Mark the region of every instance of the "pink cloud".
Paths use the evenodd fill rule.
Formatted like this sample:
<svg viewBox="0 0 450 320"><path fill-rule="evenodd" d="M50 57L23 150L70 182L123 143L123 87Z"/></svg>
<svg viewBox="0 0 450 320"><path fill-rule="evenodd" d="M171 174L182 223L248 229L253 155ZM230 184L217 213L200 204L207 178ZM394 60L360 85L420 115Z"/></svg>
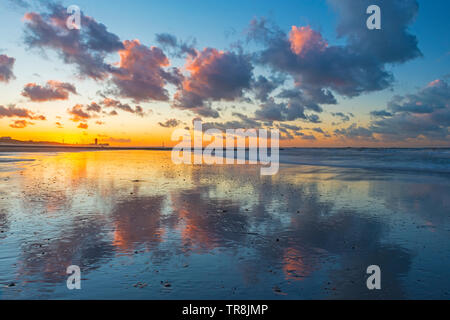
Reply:
<svg viewBox="0 0 450 320"><path fill-rule="evenodd" d="M112 82L117 86L119 96L133 99L136 101L146 101L150 100L167 101L169 98L165 85L169 82L174 83L180 82L181 75L176 68L169 71L164 70L169 66L170 62L161 49L156 47L147 47L143 45L137 40L123 41L124 49L119 51L120 58L119 67L113 74Z"/></svg>
<svg viewBox="0 0 450 320"><path fill-rule="evenodd" d="M45 116L41 115L37 115L33 112L27 109L23 108L17 108L13 105L6 107L0 105L0 119L4 117L13 118L11 117L25 118L35 120L46 120Z"/></svg>
<svg viewBox="0 0 450 320"><path fill-rule="evenodd" d="M32 101L39 102L61 100L67 100L70 93L77 94L75 86L69 83L65 83L57 81L51 80L46 82L45 86L38 85L34 83L30 83L26 84L22 93L22 96L29 98Z"/></svg>
<svg viewBox="0 0 450 320"><path fill-rule="evenodd" d="M289 38L291 49L296 55L301 55L311 50L317 51L324 50L328 45L326 41L322 37L320 33L313 30L308 26L302 27L292 26L291 32L289 34Z"/></svg>

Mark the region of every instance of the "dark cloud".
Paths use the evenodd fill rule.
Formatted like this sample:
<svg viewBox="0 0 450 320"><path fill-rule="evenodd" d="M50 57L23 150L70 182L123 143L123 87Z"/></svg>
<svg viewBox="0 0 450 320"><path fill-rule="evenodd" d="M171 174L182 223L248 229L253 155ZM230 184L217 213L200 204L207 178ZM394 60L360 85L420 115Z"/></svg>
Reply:
<svg viewBox="0 0 450 320"><path fill-rule="evenodd" d="M118 36L108 31L106 26L83 14L81 18L81 30L69 30L66 26L67 13L63 6L49 2L47 5L48 13L29 12L25 16L26 29L25 34L25 42L29 47L55 50L63 59L65 63L73 64L77 66L80 75L98 80L109 79L114 86L110 91L119 96L132 99L137 102L150 100L169 101L169 95L165 87L168 83L180 87L183 77L177 68L167 69L169 61L161 49L156 47L146 47L137 40L121 42ZM112 53L118 53L121 61L116 65L105 62L106 57ZM160 41L171 42L167 37L160 36Z"/></svg>
<svg viewBox="0 0 450 320"><path fill-rule="evenodd" d="M413 59L422 55L418 47L418 41L416 37L409 32L408 28L413 23L418 12L419 6L417 0L360 0L356 1L350 0L327 0L337 12L339 17L337 30L338 36L348 39L349 47L358 52L363 56L372 56L382 63L401 63ZM372 31L368 29L365 22L368 17L365 10L371 5L378 5L381 10L381 30Z"/></svg>
<svg viewBox="0 0 450 320"><path fill-rule="evenodd" d="M437 113L433 115L427 115L423 117L416 115L418 114L403 113L397 114L390 118L378 121L372 123L370 127L371 132L379 134L383 136L383 140L394 141L419 138L422 137L434 140L448 140L449 135L450 113L448 110L444 113Z"/></svg>
<svg viewBox="0 0 450 320"><path fill-rule="evenodd" d="M140 106L135 106L134 110L129 104L124 104L117 100L112 99L108 98L106 98L100 103L107 108L113 108L121 110L126 112L135 114L142 117L145 115L143 108ZM113 114L111 115L117 115L117 113Z"/></svg>
<svg viewBox="0 0 450 320"><path fill-rule="evenodd" d="M85 122L90 119L97 118L101 115L105 115L114 116L118 115L116 109L120 110L137 115L143 117L145 113L142 107L136 105L133 109L130 105L121 103L120 101L108 98L105 98L104 100L98 103L93 102L87 105L78 104L74 106L70 109L68 109L68 113L72 116L71 120L75 122ZM109 108L113 108L114 110L108 112L104 110Z"/></svg>
<svg viewBox="0 0 450 320"><path fill-rule="evenodd" d="M286 103L276 103L272 97L268 101L260 105L260 109L256 110L255 115L257 119L262 120L277 121L294 120L295 118L289 119L288 115L288 108ZM306 114L305 116L302 108L298 113L301 118L306 118Z"/></svg>
<svg viewBox="0 0 450 320"><path fill-rule="evenodd" d="M298 126L294 125L292 125L284 123L280 123L279 126L280 127L290 130L297 131L301 130L302 128Z"/></svg>
<svg viewBox="0 0 450 320"><path fill-rule="evenodd" d="M12 118L11 117L25 118L33 120L46 120L45 116L41 115L37 115L31 111L27 109L23 108L17 108L13 105L6 107L0 105L0 119L4 117Z"/></svg>
<svg viewBox="0 0 450 320"><path fill-rule="evenodd" d="M316 132L324 134L324 130L323 132L322 128L318 127L311 129Z"/></svg>
<svg viewBox="0 0 450 320"><path fill-rule="evenodd" d="M300 95L298 96L294 95L290 96L291 92L285 91L279 97L289 97L288 102L281 102L277 103L273 98L269 98L268 101L260 105L260 108L255 111L255 116L258 120L281 121L291 121L301 119L304 121L317 123L321 121L316 114L306 114L305 112L308 108L317 112L321 112L322 110L318 105L304 101Z"/></svg>
<svg viewBox="0 0 450 320"><path fill-rule="evenodd" d="M386 117L391 117L393 115L392 113L385 110L381 110L377 111L374 111L370 112L370 115L373 117L377 117L381 118Z"/></svg>
<svg viewBox="0 0 450 320"><path fill-rule="evenodd" d="M267 36L265 42L266 48L257 54L257 61L261 64L270 66L272 69L290 74L301 88L310 92L312 96L316 96L325 101L334 102L335 98L330 90L349 97L357 96L362 93L380 90L388 87L392 80L392 76L386 71L381 63L371 56L364 56L346 46L331 46L327 44L320 34L309 27L298 27L294 26L288 36L280 33L273 33L276 37ZM260 29L257 33L263 32Z"/></svg>
<svg viewBox="0 0 450 320"><path fill-rule="evenodd" d="M69 109L68 112L72 117L71 120L75 122L86 121L94 116L86 110L88 108L87 107L80 104L78 104Z"/></svg>
<svg viewBox="0 0 450 320"><path fill-rule="evenodd" d="M447 124L441 124L440 120L430 116L420 117L416 115L408 113L404 113L398 114L390 118L375 122L370 126L371 132L381 134L385 140L401 140L413 138L413 139L422 136L427 138L443 140L449 136L448 123L450 118L448 111L443 120Z"/></svg>
<svg viewBox="0 0 450 320"><path fill-rule="evenodd" d="M288 35L281 31L278 27L271 25L264 19L252 21L248 31L248 38L264 44L264 49L256 54L256 59L260 64L269 66L274 70L286 73L292 76L298 86L315 102L332 104L337 103L332 92L349 97L357 96L363 93L377 91L389 87L393 80L392 74L386 70L386 64L401 63L421 55L415 36L408 33L408 28L417 12L417 2L413 0L395 0L382 2L383 22L382 30L371 31L367 29L365 22L368 17L365 13L368 6L381 1L351 1L329 0L339 14L339 20L338 33L348 41L343 45L331 45L323 38L321 34L308 26L302 27L293 26Z"/></svg>
<svg viewBox="0 0 450 320"><path fill-rule="evenodd" d="M413 139L418 140L429 139L436 142L448 142L450 135L450 88L448 84L445 80L439 79L430 83L425 87L412 94L407 94L403 96L395 96L388 104L388 110L372 111L371 114L374 118L367 127L361 127L354 124L345 129L339 129L335 130L335 135L353 139L368 139L375 140L384 141L405 142Z"/></svg>
<svg viewBox="0 0 450 320"><path fill-rule="evenodd" d="M16 59L3 54L1 54L0 57L0 82L8 82L13 79L14 79L13 68Z"/></svg>
<svg viewBox="0 0 450 320"><path fill-rule="evenodd" d="M249 128L254 127L252 128L257 128L261 127L261 124L257 121L254 119L249 117L244 114L237 112L233 112L233 114L232 115L238 118L243 125L244 125L243 128Z"/></svg>
<svg viewBox="0 0 450 320"><path fill-rule="evenodd" d="M34 83L28 83L24 88L22 95L23 96L28 98L32 101L42 102L46 101L61 100L67 100L69 96L69 93L77 94L75 86L69 83L65 83L56 81L49 80L45 86L38 85Z"/></svg>
<svg viewBox="0 0 450 320"><path fill-rule="evenodd" d="M302 134L301 139L306 140L316 140L316 137L313 135L303 135Z"/></svg>
<svg viewBox="0 0 450 320"><path fill-rule="evenodd" d="M319 120L318 116L312 114L308 115L306 111L321 113L323 110L313 99L298 88L293 89L283 89L276 97L278 102L272 97L267 98L266 101L259 106L260 107L255 113L256 118L261 120L280 121L292 121L298 119L309 122L318 122Z"/></svg>
<svg viewBox="0 0 450 320"><path fill-rule="evenodd" d="M382 135L384 139L391 140L426 138L436 140L445 141L449 138L450 132L450 86L445 80L439 79L430 83L416 93L396 97L388 103L388 108L390 112L385 111L390 115L378 120L373 121L370 126L372 132Z"/></svg>
<svg viewBox="0 0 450 320"><path fill-rule="evenodd" d="M156 40L159 44L163 50L168 51L172 56L181 57L187 54L194 57L197 55L197 51L195 49L195 43L194 39L191 43L181 41L171 34L165 33L156 34Z"/></svg>
<svg viewBox="0 0 450 320"><path fill-rule="evenodd" d="M294 137L290 131L284 128L280 127L278 129L280 133L280 140L290 140L294 139Z"/></svg>
<svg viewBox="0 0 450 320"><path fill-rule="evenodd" d="M415 36L408 33L408 26L412 23L417 10L416 0L395 0L388 2L383 2L383 29L381 32L368 30L365 24L366 18L366 8L373 2L365 0L357 3L358 11L353 7L354 1L345 0L341 1L329 1L339 14L338 34L348 40L342 45L330 45L319 33L308 26L302 27L293 26L287 34L265 19L253 20L247 31L249 41L253 40L263 45L263 49L255 54L255 62L270 67L274 71L291 75L296 84L294 89L285 89L274 98L269 95L278 87L262 76L254 81L255 96L263 102L255 114L258 119L265 120L287 121L299 119L316 123L320 122L318 115L305 112L322 113L322 104L338 104L333 92L348 97L353 97L361 94L384 89L390 86L394 77L385 69L388 64L405 62L421 55ZM350 121L352 115L338 112L332 114L345 122ZM393 43L387 49L385 43ZM384 12L391 10L387 15Z"/></svg>
<svg viewBox="0 0 450 320"><path fill-rule="evenodd" d="M24 18L26 27L25 34L25 42L30 48L51 49L56 51L66 63L76 65L81 76L85 76L95 79L104 79L111 72L116 69L104 61L107 54L115 52L123 48L123 44L115 34L109 32L104 25L83 14L81 16L81 30L76 29L70 30L66 27L67 13L66 8L59 4L47 2L47 6L48 12L42 13L30 12L26 13Z"/></svg>
<svg viewBox="0 0 450 320"><path fill-rule="evenodd" d="M256 99L262 102L266 102L268 100L269 96L271 93L285 82L285 78L283 77L277 77L279 78L274 77L270 79L260 75L253 81L252 85L252 89Z"/></svg>
<svg viewBox="0 0 450 320"><path fill-rule="evenodd" d="M290 140L295 138L293 137L300 137L304 135L305 134L300 131L302 129L301 127L284 123L279 123L274 126L280 131L280 139L283 140Z"/></svg>
<svg viewBox="0 0 450 320"><path fill-rule="evenodd" d="M346 122L350 121L350 117L353 117L353 114L349 113L350 114L345 114L341 112L334 112L336 113L332 113L330 114L334 116L335 117L339 117L342 122Z"/></svg>
<svg viewBox="0 0 450 320"><path fill-rule="evenodd" d="M218 118L219 113L211 108L210 102L215 101L233 101L243 98L244 90L250 88L251 84L253 67L249 57L241 52L223 51L219 51L213 48L206 48L194 57L189 58L186 67L190 74L182 83L182 87L175 94L173 107L185 110L189 110L201 116Z"/></svg>
<svg viewBox="0 0 450 320"><path fill-rule="evenodd" d="M165 101L169 100L169 95L165 87L168 82L180 86L183 77L178 69L165 70L169 65L169 60L160 48L154 47L147 47L143 45L137 40L124 42L124 48L119 51L120 57L120 63L118 69L113 74L112 82L116 85L119 95L126 98L131 98L136 101L147 101L152 100Z"/></svg>
<svg viewBox="0 0 450 320"><path fill-rule="evenodd" d="M402 112L408 112L422 114L427 114L432 113L440 109L445 109L449 107L450 95L450 88L447 82L443 80L437 80L432 82L424 88L413 94L408 94L404 96L395 96L388 104L388 109L395 113Z"/></svg>
<svg viewBox="0 0 450 320"><path fill-rule="evenodd" d="M91 104L86 107L86 109L88 112L92 112L99 113L103 110L102 109L100 105L94 102L91 103Z"/></svg>
<svg viewBox="0 0 450 320"><path fill-rule="evenodd" d="M227 121L222 123L218 122L206 122L202 124L204 129L207 130L213 128L222 130L233 129L257 129L262 127L261 123L241 113L235 112L231 115L238 119L236 120ZM194 118L193 121L198 120L198 118Z"/></svg>
<svg viewBox="0 0 450 320"><path fill-rule="evenodd" d="M159 122L159 124L161 127L170 128L177 127L181 122L179 120L175 119L170 119L164 122L165 123Z"/></svg>
<svg viewBox="0 0 450 320"><path fill-rule="evenodd" d="M248 117L248 116L241 113L236 112L231 115L237 119L224 122L208 122L202 123L203 130L214 129L218 129L224 131L228 129L265 129L272 130L277 129L280 133L280 140L290 140L295 138L293 137L300 137L304 135L300 130L303 129L299 126L282 122L274 123L271 121L267 121L263 122L257 119ZM193 121L200 119L198 118L194 118Z"/></svg>
<svg viewBox="0 0 450 320"><path fill-rule="evenodd" d="M323 111L322 107L318 103L316 99L303 91L297 88L292 89L286 89L282 90L280 94L277 95L278 98L284 99L288 99L290 104L296 104L301 105L305 109L310 110L314 112L320 113Z"/></svg>
<svg viewBox="0 0 450 320"><path fill-rule="evenodd" d="M182 90L184 91L177 92L174 97L174 102L173 107L183 110L188 110L198 115L203 117L218 118L220 113L216 110L212 109L210 101L205 102L202 97L192 92L186 90Z"/></svg>
<svg viewBox="0 0 450 320"><path fill-rule="evenodd" d="M314 123L320 123L322 122L319 117L319 116L315 114L312 114L307 117L309 122Z"/></svg>
<svg viewBox="0 0 450 320"><path fill-rule="evenodd" d="M345 138L354 139L359 140L357 139L370 140L376 140L373 135L372 131L364 127L358 126L354 123L347 128L337 129L333 133L337 136Z"/></svg>

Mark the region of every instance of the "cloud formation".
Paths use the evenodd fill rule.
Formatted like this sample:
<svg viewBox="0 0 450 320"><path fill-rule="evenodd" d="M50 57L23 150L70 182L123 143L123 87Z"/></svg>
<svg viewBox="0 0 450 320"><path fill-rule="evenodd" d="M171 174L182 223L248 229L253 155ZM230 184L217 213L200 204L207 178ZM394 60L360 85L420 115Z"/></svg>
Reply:
<svg viewBox="0 0 450 320"><path fill-rule="evenodd" d="M377 118L391 117L393 115L392 113L385 110L378 110L380 111L374 110L376 111L371 111L370 114L373 117Z"/></svg>
<svg viewBox="0 0 450 320"><path fill-rule="evenodd" d="M383 1L383 28L374 32L368 29L365 24L367 17L365 13L367 7L380 1L363 0L357 2L349 0L329 0L330 4L335 8L339 15L338 35L346 40L346 45L332 45L327 42L318 31L313 30L310 26L293 26L287 35L277 27L269 24L267 20L263 19L252 21L248 30L249 39L263 44L264 48L257 54L257 62L270 67L274 70L291 75L298 86L307 94L330 101L334 99L332 92L348 97L353 97L365 93L381 90L390 86L393 80L393 75L386 70L386 64L401 63L422 55L417 46L417 38L408 32L408 27L413 21L418 9L416 0L401 0Z"/></svg>
<svg viewBox="0 0 450 320"><path fill-rule="evenodd" d="M113 108L121 110L126 112L135 114L142 117L145 115L143 108L140 106L135 106L134 110L129 104L124 104L117 100L112 99L108 98L106 98L101 102L100 103L107 108ZM112 115L116 115L117 113L116 114L112 114Z"/></svg>
<svg viewBox="0 0 450 320"><path fill-rule="evenodd" d="M294 89L286 89L276 96L284 101L280 102L276 102L274 98L270 97L266 102L261 104L259 109L256 110L255 115L256 119L260 120L277 121L291 121L301 119L307 122L319 123L320 121L319 117L315 114L311 114L311 112L322 112L322 108L312 100L306 97L301 91ZM311 111L308 113L305 111Z"/></svg>
<svg viewBox="0 0 450 320"><path fill-rule="evenodd" d="M376 140L371 130L367 128L359 126L354 123L349 126L350 127L334 130L334 131L335 136L356 140L361 140L361 139L366 141L369 140L374 141Z"/></svg>
<svg viewBox="0 0 450 320"><path fill-rule="evenodd" d="M13 68L16 59L3 54L1 54L0 57L0 82L8 82L13 79L14 79Z"/></svg>
<svg viewBox="0 0 450 320"><path fill-rule="evenodd" d="M250 118L242 113L234 112L232 116L238 119L224 122L204 122L202 125L204 130L213 129L211 128L219 129L224 131L228 129L252 129L263 128L260 122L254 119ZM199 118L194 118L193 121L198 119Z"/></svg>
<svg viewBox="0 0 450 320"><path fill-rule="evenodd" d="M370 126L370 130L375 133L380 134L385 140L395 140L425 138L444 141L448 139L450 134L450 87L447 81L439 79L430 83L425 87L414 93L401 96L395 96L388 104L388 111L384 110L383 117L372 122Z"/></svg>
<svg viewBox="0 0 450 320"><path fill-rule="evenodd" d="M196 56L189 56L185 68L191 75L183 80L181 88L176 92L173 107L185 110L189 110L201 116L217 118L219 115L217 111L211 108L210 102L215 101L233 101L243 97L245 89L249 89L251 85L253 67L249 57L241 52L222 51L212 48L205 48L203 51L197 52Z"/></svg>
<svg viewBox="0 0 450 320"><path fill-rule="evenodd" d="M179 86L183 77L177 68L166 69L170 63L168 59L160 48L143 46L138 40L126 41L121 42L118 36L108 31L105 25L99 23L94 19L81 13L81 30L69 30L66 26L67 13L64 7L59 4L48 2L46 6L49 12L44 13L29 12L25 14L25 42L30 48L52 49L58 53L65 63L74 64L77 68L80 76L100 80L110 79L115 86L114 93L121 97L130 98L137 102L154 100L159 101L168 101L170 98L165 86L170 83ZM105 58L112 53L120 54L120 60L117 65L106 63ZM168 42L167 37L160 36L160 40Z"/></svg>
<svg viewBox="0 0 450 320"><path fill-rule="evenodd" d="M342 122L346 122L350 121L350 118L355 116L351 113L345 114L342 112L332 112L331 115L335 117L338 117Z"/></svg>
<svg viewBox="0 0 450 320"><path fill-rule="evenodd" d="M33 112L27 109L23 108L16 108L16 106L15 105L11 105L7 107L0 105L0 119L6 117L11 118L13 117L30 119L31 120L46 120L45 116L41 115L37 115Z"/></svg>
<svg viewBox="0 0 450 320"><path fill-rule="evenodd" d="M89 111L89 106L85 106L80 104L78 104L67 110L70 115L73 117L69 120L71 120L74 122L84 122L96 116L91 112L96 112L95 110L91 109Z"/></svg>
<svg viewBox="0 0 450 320"><path fill-rule="evenodd" d="M373 119L367 127L363 127L353 124L347 128L335 130L335 135L352 139L369 139L389 142L393 141L398 142L403 142L412 140L421 141L428 139L431 141L448 143L450 136L450 87L446 80L439 79L430 83L426 86L415 93L409 94L402 96L395 96L388 104L388 110L381 110L371 112Z"/></svg>
<svg viewBox="0 0 450 320"><path fill-rule="evenodd" d="M49 12L43 13L30 12L26 13L24 17L26 29L25 32L25 42L30 48L51 49L58 53L65 63L70 64L74 64L77 68L80 75L98 80L103 79L116 68L105 62L106 55L110 53L116 52L124 47L118 36L108 31L106 26L87 16L81 13L81 22L82 28L70 30L66 27L67 13L66 8L60 4L51 2L47 2L47 8Z"/></svg>
<svg viewBox="0 0 450 320"><path fill-rule="evenodd" d="M120 60L119 67L113 74L112 81L118 89L118 95L123 97L130 98L138 102L151 100L164 101L169 100L169 95L165 87L168 82L177 85L181 84L182 76L178 69L164 70L170 65L169 60L160 48L156 47L147 47L143 45L137 40L132 41L124 41L123 45L123 49L119 50Z"/></svg>
<svg viewBox="0 0 450 320"><path fill-rule="evenodd" d="M285 77L273 77L269 79L264 76L260 75L252 82L252 90L254 95L256 99L262 102L266 102L268 99L271 93L285 82Z"/></svg>
<svg viewBox="0 0 450 320"><path fill-rule="evenodd" d="M413 23L418 12L419 6L417 0L393 0L389 1L377 0L327 0L338 14L338 23L337 30L338 36L348 39L348 47L356 51L357 50L361 56L372 56L381 63L402 63L421 56L422 54L418 47L418 41L416 37L409 32L408 28ZM365 10L371 5L378 5L382 10L381 25L381 29L374 32L366 27L365 22L368 16Z"/></svg>
<svg viewBox="0 0 450 320"><path fill-rule="evenodd" d="M145 112L141 106L135 106L133 109L129 104L125 104L116 99L106 98L99 103L93 102L86 105L78 104L67 110L67 111L71 116L71 120L74 122L86 122L90 119L94 118L98 118L101 116L114 116L118 115L116 110L120 110L137 115L141 117L145 116ZM106 109L115 109L108 112ZM104 124L101 122L97 122L97 124Z"/></svg>
<svg viewBox="0 0 450 320"><path fill-rule="evenodd" d="M154 101L168 101L175 108L189 111L201 117L218 118L223 109L216 108L214 103L223 101L254 102L259 106L253 117L233 112L234 120L221 123L211 122L205 124L217 127L245 127L277 126L288 140L297 136L306 139L315 139L314 135L306 135L298 129L285 127L282 122L299 120L312 123L320 123L324 105L336 105L338 96L353 97L388 88L394 79L389 67L421 56L417 39L408 29L413 22L418 10L417 0L359 0L327 0L338 14L337 34L341 41L333 45L318 31L309 26L292 26L285 32L265 19L253 20L248 30L248 38L261 46L254 54L246 53L240 45L231 50L223 50L207 47L202 50L195 49L195 41L185 42L168 33L156 34L156 41L161 48L143 45L139 40L122 41L102 24L82 13L82 30L68 30L65 25L67 14L64 6L47 1L45 13L28 12L25 16L25 41L30 47L56 51L66 64L76 65L79 75L97 80L106 80L111 98L88 105L77 105L68 110L73 120L87 126L87 120L105 115L117 115L120 110L141 116L146 114L140 105L133 107L116 99L126 98L135 103ZM448 138L448 84L442 80L438 80L413 94L394 97L384 110L371 111L371 124L364 126L356 124L336 130L334 135L356 139L377 139ZM70 93L76 94L75 86L50 80L46 85L26 84L22 95L34 101L68 100ZM374 31L366 28L366 9L371 3L382 6L382 29ZM8 81L13 77L12 70L14 59L0 54L0 81ZM180 69L172 67L168 57L186 58L185 67ZM341 123L350 122L352 113L331 112ZM163 127L175 127L181 123L176 118L158 124ZM263 66L272 76L254 74L255 65ZM119 63L108 63L107 56L116 53L120 56ZM329 137L327 132L315 126L311 131ZM2 109L4 113L17 111ZM176 93L171 95L173 87Z"/></svg>
<svg viewBox="0 0 450 320"><path fill-rule="evenodd" d="M169 128L177 127L181 122L178 120L173 118L166 121L163 123L161 122L157 123L162 127Z"/></svg>
<svg viewBox="0 0 450 320"><path fill-rule="evenodd" d="M182 57L186 55L195 56L197 55L197 51L195 49L195 40L190 43L181 41L171 34L167 33L160 33L156 35L156 40L159 44L163 50L167 51L173 56L178 57Z"/></svg>
<svg viewBox="0 0 450 320"><path fill-rule="evenodd" d="M364 56L346 46L336 46L328 45L321 35L308 27L294 27L288 36L280 32L268 32L264 21L253 21L250 36L257 40L262 32L268 33L264 38L265 49L257 54L258 63L269 66L274 70L287 73L292 76L294 80L301 89L312 94L322 93L322 98L328 97L334 100L331 91L347 97L353 97L365 92L377 91L388 87L392 80L392 76L384 69L384 65L370 56Z"/></svg>
<svg viewBox="0 0 450 320"><path fill-rule="evenodd" d="M51 80L46 83L45 87L34 83L30 83L26 84L22 93L22 96L29 98L32 101L39 102L59 100L67 100L69 97L69 93L77 94L75 86L69 83L65 83Z"/></svg>
<svg viewBox="0 0 450 320"><path fill-rule="evenodd" d="M33 125L35 124L26 120L15 120L14 122L10 124L10 127L13 128L18 129L22 129L28 126L29 125Z"/></svg>

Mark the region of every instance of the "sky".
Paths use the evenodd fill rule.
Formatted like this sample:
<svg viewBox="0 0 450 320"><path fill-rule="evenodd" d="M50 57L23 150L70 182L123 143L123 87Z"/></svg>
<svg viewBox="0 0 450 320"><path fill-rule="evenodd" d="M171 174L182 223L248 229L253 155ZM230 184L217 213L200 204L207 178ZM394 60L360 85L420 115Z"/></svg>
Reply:
<svg viewBox="0 0 450 320"><path fill-rule="evenodd" d="M0 135L22 140L49 141L84 144L98 140L102 143L124 146L168 146L177 144L170 138L175 129L193 130L193 119L201 119L205 128L231 129L235 128L280 129L282 146L312 147L375 146L421 147L426 146L449 146L450 126L450 48L448 15L450 4L447 0L379 0L215 1L207 0L126 1L88 0L55 1L1 0L0 8ZM381 30L369 30L366 25L368 5L379 5L381 12ZM69 5L77 5L82 12L80 29L69 30L66 25Z"/></svg>

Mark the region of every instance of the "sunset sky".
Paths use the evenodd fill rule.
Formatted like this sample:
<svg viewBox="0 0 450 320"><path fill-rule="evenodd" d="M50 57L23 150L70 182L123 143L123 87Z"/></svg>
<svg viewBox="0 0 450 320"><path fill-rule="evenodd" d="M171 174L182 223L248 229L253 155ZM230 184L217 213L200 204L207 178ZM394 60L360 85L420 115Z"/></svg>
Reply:
<svg viewBox="0 0 450 320"><path fill-rule="evenodd" d="M328 146L450 146L450 45L448 17L450 2L446 0L359 0L299 0L293 1L241 0L215 1L209 0L157 1L89 0L53 1L1 0L0 5L0 135L22 140L92 143L96 137L101 142L122 146L171 146L170 136L176 128L193 128L192 119L201 118L205 128L278 128L282 136L281 146L315 147ZM372 4L380 5L382 16L382 30L368 30L366 8ZM80 31L66 28L67 8L70 4L79 6L83 13Z"/></svg>

